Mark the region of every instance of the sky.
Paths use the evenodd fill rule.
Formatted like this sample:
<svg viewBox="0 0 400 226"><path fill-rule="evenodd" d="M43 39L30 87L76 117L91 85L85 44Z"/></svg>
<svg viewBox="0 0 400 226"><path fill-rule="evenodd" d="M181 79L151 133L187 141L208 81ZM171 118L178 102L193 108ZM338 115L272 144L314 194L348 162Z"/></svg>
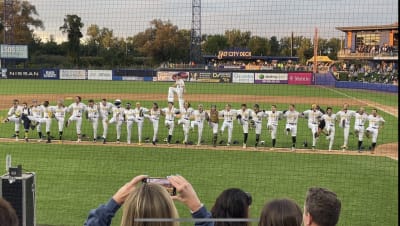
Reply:
<svg viewBox="0 0 400 226"><path fill-rule="evenodd" d="M236 29L243 31L249 31L254 35L266 37L277 36L278 38L288 36L293 32L295 36L313 37L315 27L319 29L319 36L323 38L344 38L344 33L335 29L336 27L392 24L398 21L398 0L256 0L201 0L201 34L223 34L225 30ZM97 24L100 28L105 27L113 30L115 36L125 38L136 34L150 27L150 20L159 19L173 23L181 29L191 29L192 13L192 0L29 0L30 3L36 6L40 19L44 22L45 30L38 29L34 32L45 41L49 39L51 34L59 42L67 38L58 30L61 25L66 14L75 14L81 17L84 24L82 32L86 36L86 29L92 24Z"/></svg>

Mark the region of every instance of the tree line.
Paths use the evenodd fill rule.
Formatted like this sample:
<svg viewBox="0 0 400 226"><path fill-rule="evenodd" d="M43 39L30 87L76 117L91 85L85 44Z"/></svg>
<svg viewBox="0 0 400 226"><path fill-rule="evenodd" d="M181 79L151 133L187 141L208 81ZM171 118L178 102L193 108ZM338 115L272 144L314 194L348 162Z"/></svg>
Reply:
<svg viewBox="0 0 400 226"><path fill-rule="evenodd" d="M180 29L169 21L164 21L157 19L150 21L148 29L126 38L117 37L112 29L91 24L86 27L81 17L75 14L65 15L63 23L61 20L59 30L68 37L66 42L56 43L54 36L50 36L48 40L43 40L34 33L35 29L44 29L44 23L39 19L36 7L27 1L15 0L13 6L13 44L21 44L28 45L29 53L28 67L76 67L99 68L134 67L156 67L162 62L179 63L189 63L190 43L191 31L186 29ZM250 31L243 31L237 29L227 30L222 34L202 34L201 50L203 55L217 55L219 50L231 48L248 48L254 56L297 56L303 65L313 54L313 43L311 39L303 36L297 36L283 37L279 39L275 36L267 37L252 35ZM320 38L318 42L319 55L327 55L332 59L337 59L337 53L340 47L341 40L337 38L324 39ZM0 37L4 37L5 27L3 4L0 4ZM3 45L5 40L0 40Z"/></svg>

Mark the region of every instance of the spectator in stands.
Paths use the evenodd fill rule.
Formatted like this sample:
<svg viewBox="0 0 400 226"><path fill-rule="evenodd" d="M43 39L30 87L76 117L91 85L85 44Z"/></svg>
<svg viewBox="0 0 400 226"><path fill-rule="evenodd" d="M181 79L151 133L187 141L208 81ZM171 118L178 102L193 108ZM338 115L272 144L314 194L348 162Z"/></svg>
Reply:
<svg viewBox="0 0 400 226"><path fill-rule="evenodd" d="M0 225L9 226L18 226L19 224L17 215L14 209L10 204L9 202L4 199L0 197Z"/></svg>
<svg viewBox="0 0 400 226"><path fill-rule="evenodd" d="M302 226L302 212L300 208L294 201L287 199L277 199L267 203L264 207L261 213L260 220L258 226Z"/></svg>
<svg viewBox="0 0 400 226"><path fill-rule="evenodd" d="M304 226L335 226L338 222L341 209L341 201L338 199L336 194L324 188L313 187L308 190L305 201L303 218Z"/></svg>

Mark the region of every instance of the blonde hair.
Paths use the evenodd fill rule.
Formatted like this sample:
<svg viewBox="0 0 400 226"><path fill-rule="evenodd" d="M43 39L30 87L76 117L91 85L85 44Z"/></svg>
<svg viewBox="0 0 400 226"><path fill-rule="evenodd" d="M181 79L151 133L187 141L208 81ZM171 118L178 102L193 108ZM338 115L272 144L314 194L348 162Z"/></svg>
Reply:
<svg viewBox="0 0 400 226"><path fill-rule="evenodd" d="M178 213L172 199L166 189L160 185L152 183L144 183L139 187L129 194L124 204L123 214L121 224L121 226L177 226L180 224L177 222L138 222L134 219L141 218L179 218Z"/></svg>

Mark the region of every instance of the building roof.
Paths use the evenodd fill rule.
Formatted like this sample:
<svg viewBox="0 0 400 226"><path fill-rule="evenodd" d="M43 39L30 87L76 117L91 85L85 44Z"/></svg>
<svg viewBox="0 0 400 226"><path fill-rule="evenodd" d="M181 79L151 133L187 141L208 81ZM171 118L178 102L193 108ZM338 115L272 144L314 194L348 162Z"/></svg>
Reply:
<svg viewBox="0 0 400 226"><path fill-rule="evenodd" d="M334 61L332 60L327 56L317 56L317 62L326 62L330 63ZM312 62L314 61L314 57L311 57L308 61L307 59L307 63Z"/></svg>
<svg viewBox="0 0 400 226"><path fill-rule="evenodd" d="M342 27L336 27L336 29L344 32L347 31L360 31L385 30L398 30L398 22L395 22L395 23L387 25L378 25L364 26L360 26Z"/></svg>
<svg viewBox="0 0 400 226"><path fill-rule="evenodd" d="M281 56L259 56L241 57L236 57L229 56L225 57L221 60L257 60L272 61L270 60L286 61L290 60L293 61L298 61L299 59L299 57ZM215 59L220 60L222 59L218 59L218 56L212 55L203 55L203 58L207 60Z"/></svg>

